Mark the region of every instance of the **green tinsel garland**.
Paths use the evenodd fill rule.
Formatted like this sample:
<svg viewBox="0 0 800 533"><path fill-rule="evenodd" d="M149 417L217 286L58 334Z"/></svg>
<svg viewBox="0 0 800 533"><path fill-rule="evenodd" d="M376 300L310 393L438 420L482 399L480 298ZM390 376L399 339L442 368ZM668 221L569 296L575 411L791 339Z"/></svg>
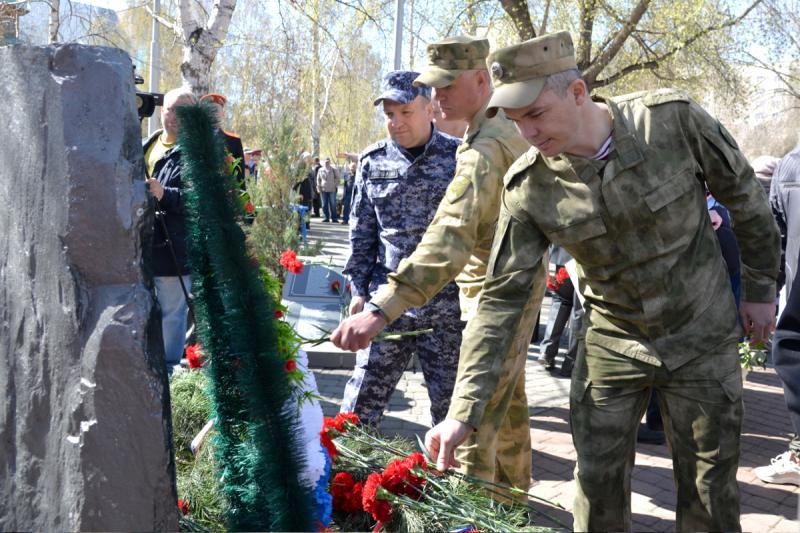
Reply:
<svg viewBox="0 0 800 533"><path fill-rule="evenodd" d="M285 405L292 395L282 357L277 354L274 318L275 302L265 294L257 271L246 250L244 234L236 222L237 206L231 193L230 178L223 174L224 151L211 107L202 104L178 108L178 115L181 126L178 141L181 152L189 255L198 337L206 357L216 420L216 462L229 508L226 519L230 530L310 531L314 529L310 491L298 483L298 474L304 465L305 457L297 437L301 434L298 422Z"/></svg>

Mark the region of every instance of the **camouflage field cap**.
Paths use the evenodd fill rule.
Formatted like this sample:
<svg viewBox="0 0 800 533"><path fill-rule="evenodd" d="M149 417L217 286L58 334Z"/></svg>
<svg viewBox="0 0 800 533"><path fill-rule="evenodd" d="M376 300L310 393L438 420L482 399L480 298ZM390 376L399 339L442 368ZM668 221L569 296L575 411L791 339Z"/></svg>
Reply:
<svg viewBox="0 0 800 533"><path fill-rule="evenodd" d="M520 108L531 104L539 95L549 75L568 70L577 68L572 40L568 31L563 31L531 39L519 44L497 50L488 56L487 65L492 78L494 91L488 105L486 116L493 117L499 108Z"/></svg>
<svg viewBox="0 0 800 533"><path fill-rule="evenodd" d="M381 84L381 94L374 101L375 106L381 104L384 99L392 100L401 104L407 104L414 100L417 96L422 96L428 99L431 99L431 90L427 87L418 87L413 85L413 81L419 76L419 72L398 70L387 73L383 78Z"/></svg>
<svg viewBox="0 0 800 533"><path fill-rule="evenodd" d="M444 87L452 83L464 70L486 69L485 61L489 53L490 46L487 39L468 36L458 36L433 43L427 46L428 65L426 69L414 82L414 86Z"/></svg>

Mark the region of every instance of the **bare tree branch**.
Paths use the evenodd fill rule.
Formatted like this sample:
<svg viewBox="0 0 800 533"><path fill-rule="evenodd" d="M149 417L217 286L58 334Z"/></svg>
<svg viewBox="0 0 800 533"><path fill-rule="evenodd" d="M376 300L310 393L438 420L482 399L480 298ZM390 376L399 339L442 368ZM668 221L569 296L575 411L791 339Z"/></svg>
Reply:
<svg viewBox="0 0 800 533"><path fill-rule="evenodd" d="M607 86L632 73L644 70L654 70L667 59L688 47L698 40L715 31L734 26L743 20L762 0L754 0L752 4L741 14L720 24L712 25L702 29L665 52L652 59L631 64L621 69L615 73L600 80L595 78L613 58L619 50L610 55L609 51L614 47L613 43L589 68L589 75L584 71L585 77L590 86L597 87ZM603 65L601 60L607 56L608 58ZM644 2L650 0L641 0L640 4ZM619 44L620 48L624 42Z"/></svg>
<svg viewBox="0 0 800 533"><path fill-rule="evenodd" d="M581 0L580 5L580 26L578 46L576 52L576 61L579 69L584 70L590 65L591 60L593 25L595 16L596 6L596 0Z"/></svg>
<svg viewBox="0 0 800 533"><path fill-rule="evenodd" d="M543 35L546 33L549 14L550 9L551 5L551 0L546 0L544 9L543 14L542 22L539 31L538 35Z"/></svg>
<svg viewBox="0 0 800 533"><path fill-rule="evenodd" d="M609 45L583 72L584 78L589 86L593 86L595 80L600 73L618 53L649 7L650 0L640 0L623 26L619 29Z"/></svg>
<svg viewBox="0 0 800 533"><path fill-rule="evenodd" d="M161 15L153 12L149 5L144 5L146 12L163 26L172 31L179 37L182 35L182 31L181 27L177 21L172 21Z"/></svg>

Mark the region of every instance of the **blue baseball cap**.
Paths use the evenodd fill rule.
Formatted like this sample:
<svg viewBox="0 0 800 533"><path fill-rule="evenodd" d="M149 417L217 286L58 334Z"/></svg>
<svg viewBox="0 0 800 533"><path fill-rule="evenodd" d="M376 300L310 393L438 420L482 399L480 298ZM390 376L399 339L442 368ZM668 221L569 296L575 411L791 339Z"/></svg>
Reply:
<svg viewBox="0 0 800 533"><path fill-rule="evenodd" d="M429 100L431 97L431 88L425 86L417 87L413 85L413 81L419 76L419 72L398 70L387 73L383 78L381 84L381 93L379 97L374 100L375 107L385 99L395 101L402 104L406 104L412 101L418 96L423 96Z"/></svg>

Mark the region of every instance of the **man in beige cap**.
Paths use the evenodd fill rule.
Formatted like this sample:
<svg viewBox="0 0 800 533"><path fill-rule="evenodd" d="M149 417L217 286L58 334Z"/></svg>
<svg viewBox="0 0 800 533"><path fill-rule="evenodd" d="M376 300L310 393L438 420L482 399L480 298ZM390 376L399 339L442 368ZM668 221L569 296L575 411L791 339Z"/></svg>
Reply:
<svg viewBox="0 0 800 533"><path fill-rule="evenodd" d="M449 413L461 413L429 430L425 441L440 470L453 464L453 451L470 433L503 373L515 330L539 273L541 258L550 243L559 244L577 260L579 285L586 302L585 322L572 375L570 421L577 456L574 525L576 531L631 530L631 478L638 425L654 388L660 399L677 485L676 529L680 531L740 531L737 472L742 413L742 384L736 343L741 333L725 266L706 209L703 184L733 213L743 266L742 322L754 343L765 339L774 327L774 296L779 257L779 236L763 192L743 154L722 125L682 93L671 90L645 92L593 102L576 66L570 34L559 32L496 51L486 60L496 89L486 112L491 117L501 107L533 147L505 175L501 211L479 307L464 333L460 358L473 361L473 372L459 375Z"/></svg>
<svg viewBox="0 0 800 533"><path fill-rule="evenodd" d="M413 254L401 262L396 272L388 274L389 282L371 299L372 310L354 315L342 323L332 336L333 342L342 348L352 350L362 349L389 322L396 320L406 309L423 305L453 279L459 285L462 320L468 320L474 315L484 278L499 210L503 176L511 164L528 149L528 145L502 113L492 118L484 116L492 91L490 77L484 64L490 47L486 39L460 36L428 45L428 67L413 83L433 87L445 119L469 121L464 142L458 147L456 173L434 218ZM535 289L523 305L523 317L518 325L508 332L515 340L508 348L507 367L481 417L474 419L469 443L459 449L458 459L466 473L513 486L526 492L530 486L531 454L528 408L525 392L525 362L528 344L544 292L546 279L544 270L540 263L532 281ZM471 374L471 361L460 359L459 374ZM461 410L451 411L448 416L458 417Z"/></svg>

